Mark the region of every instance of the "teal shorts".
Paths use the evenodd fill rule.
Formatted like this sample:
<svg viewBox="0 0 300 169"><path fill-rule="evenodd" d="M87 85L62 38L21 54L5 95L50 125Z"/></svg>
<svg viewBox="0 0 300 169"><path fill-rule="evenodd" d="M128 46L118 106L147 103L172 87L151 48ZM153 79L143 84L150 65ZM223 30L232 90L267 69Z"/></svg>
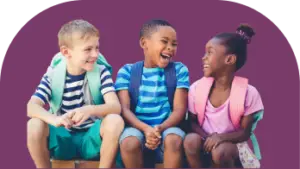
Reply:
<svg viewBox="0 0 300 169"><path fill-rule="evenodd" d="M100 127L102 120L96 120L93 126L85 131L70 131L62 127L55 127L49 124L49 129L48 146L50 153L51 159L64 160L78 159L91 160L99 160L100 156L100 151L102 140L100 136Z"/></svg>

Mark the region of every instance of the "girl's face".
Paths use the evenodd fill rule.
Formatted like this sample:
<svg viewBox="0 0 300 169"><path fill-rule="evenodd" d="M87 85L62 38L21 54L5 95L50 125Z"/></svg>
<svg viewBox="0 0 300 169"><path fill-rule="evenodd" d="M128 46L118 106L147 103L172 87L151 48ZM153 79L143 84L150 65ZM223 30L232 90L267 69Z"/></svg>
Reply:
<svg viewBox="0 0 300 169"><path fill-rule="evenodd" d="M203 58L202 59L204 76L207 77L214 77L217 75L222 73L228 65L227 62L228 60L226 48L222 43L222 39L214 38L213 38L207 42L205 49L206 52Z"/></svg>

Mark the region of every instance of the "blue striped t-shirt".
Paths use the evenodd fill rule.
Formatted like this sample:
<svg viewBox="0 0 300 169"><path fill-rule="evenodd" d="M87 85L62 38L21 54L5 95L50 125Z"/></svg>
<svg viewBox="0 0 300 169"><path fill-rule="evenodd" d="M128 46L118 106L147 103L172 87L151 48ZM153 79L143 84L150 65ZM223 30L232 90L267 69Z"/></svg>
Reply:
<svg viewBox="0 0 300 169"><path fill-rule="evenodd" d="M143 71L141 85L139 89L139 96L138 101L135 112L134 112L138 119L151 126L159 125L168 118L171 112L171 108L169 102L168 103L167 89L165 84L165 80L164 69L158 67L154 68L145 68L144 66ZM129 87L132 64L126 64L118 71L115 87L117 91L124 90L128 90ZM175 64L176 73L177 81L176 88L184 88L189 89L189 74L188 70L186 66L180 62L174 62Z"/></svg>

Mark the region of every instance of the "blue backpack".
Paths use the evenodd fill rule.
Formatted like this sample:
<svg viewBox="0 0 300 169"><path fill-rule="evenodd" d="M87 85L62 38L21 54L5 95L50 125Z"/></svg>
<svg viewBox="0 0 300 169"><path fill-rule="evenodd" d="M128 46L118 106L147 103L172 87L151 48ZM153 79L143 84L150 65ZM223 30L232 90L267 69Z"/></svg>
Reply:
<svg viewBox="0 0 300 169"><path fill-rule="evenodd" d="M144 61L139 61L132 65L130 77L130 82L128 92L129 92L130 100L130 108L133 113L135 113L135 111L138 101L139 93L139 89L141 84L143 71L144 63ZM176 73L175 64L174 62L170 62L166 68L164 70L165 79L165 83L167 88L167 93L168 99L170 106L172 112L173 109L173 104L174 96L177 84L177 80ZM187 131L187 121L186 119L182 119L182 120L177 126L185 131ZM149 154L145 155L148 156ZM149 167L154 167L152 166L151 166Z"/></svg>
<svg viewBox="0 0 300 169"><path fill-rule="evenodd" d="M139 88L141 84L143 71L144 61L139 61L132 65L132 67L130 77L130 82L128 92L129 90L130 100L130 108L133 113L135 113L135 110L138 102L139 92ZM169 103L171 107L171 110L173 110L173 103L175 91L176 90L177 80L175 66L174 62L170 62L166 68L164 69L165 79L165 83L167 88L167 92Z"/></svg>

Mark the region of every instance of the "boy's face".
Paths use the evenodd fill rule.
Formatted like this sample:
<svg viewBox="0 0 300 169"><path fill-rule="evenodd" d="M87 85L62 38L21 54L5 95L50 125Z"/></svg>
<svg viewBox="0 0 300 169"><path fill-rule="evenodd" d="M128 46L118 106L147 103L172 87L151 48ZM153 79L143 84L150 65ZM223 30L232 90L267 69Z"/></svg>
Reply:
<svg viewBox="0 0 300 169"><path fill-rule="evenodd" d="M227 60L228 60L226 52L226 47L220 43L222 42L221 40L217 38L212 38L206 45L205 50L206 52L203 58L202 59L204 76L207 77L213 77L217 74L223 73L227 65Z"/></svg>
<svg viewBox="0 0 300 169"><path fill-rule="evenodd" d="M150 63L146 63L154 67L156 67L165 68L168 64L173 56L175 56L177 49L177 39L175 30L172 27L168 26L159 26L156 31L153 32L150 36L150 37L141 38L141 46L144 50L145 55L149 58Z"/></svg>
<svg viewBox="0 0 300 169"><path fill-rule="evenodd" d="M95 36L91 36L83 38L80 38L80 35L73 35L72 43L72 47L65 49L67 50L66 54L64 54L67 58L69 64L68 65L68 71L72 71L71 74L81 74L87 71L89 71L93 70L95 62L96 62L98 57L99 51L99 37Z"/></svg>

